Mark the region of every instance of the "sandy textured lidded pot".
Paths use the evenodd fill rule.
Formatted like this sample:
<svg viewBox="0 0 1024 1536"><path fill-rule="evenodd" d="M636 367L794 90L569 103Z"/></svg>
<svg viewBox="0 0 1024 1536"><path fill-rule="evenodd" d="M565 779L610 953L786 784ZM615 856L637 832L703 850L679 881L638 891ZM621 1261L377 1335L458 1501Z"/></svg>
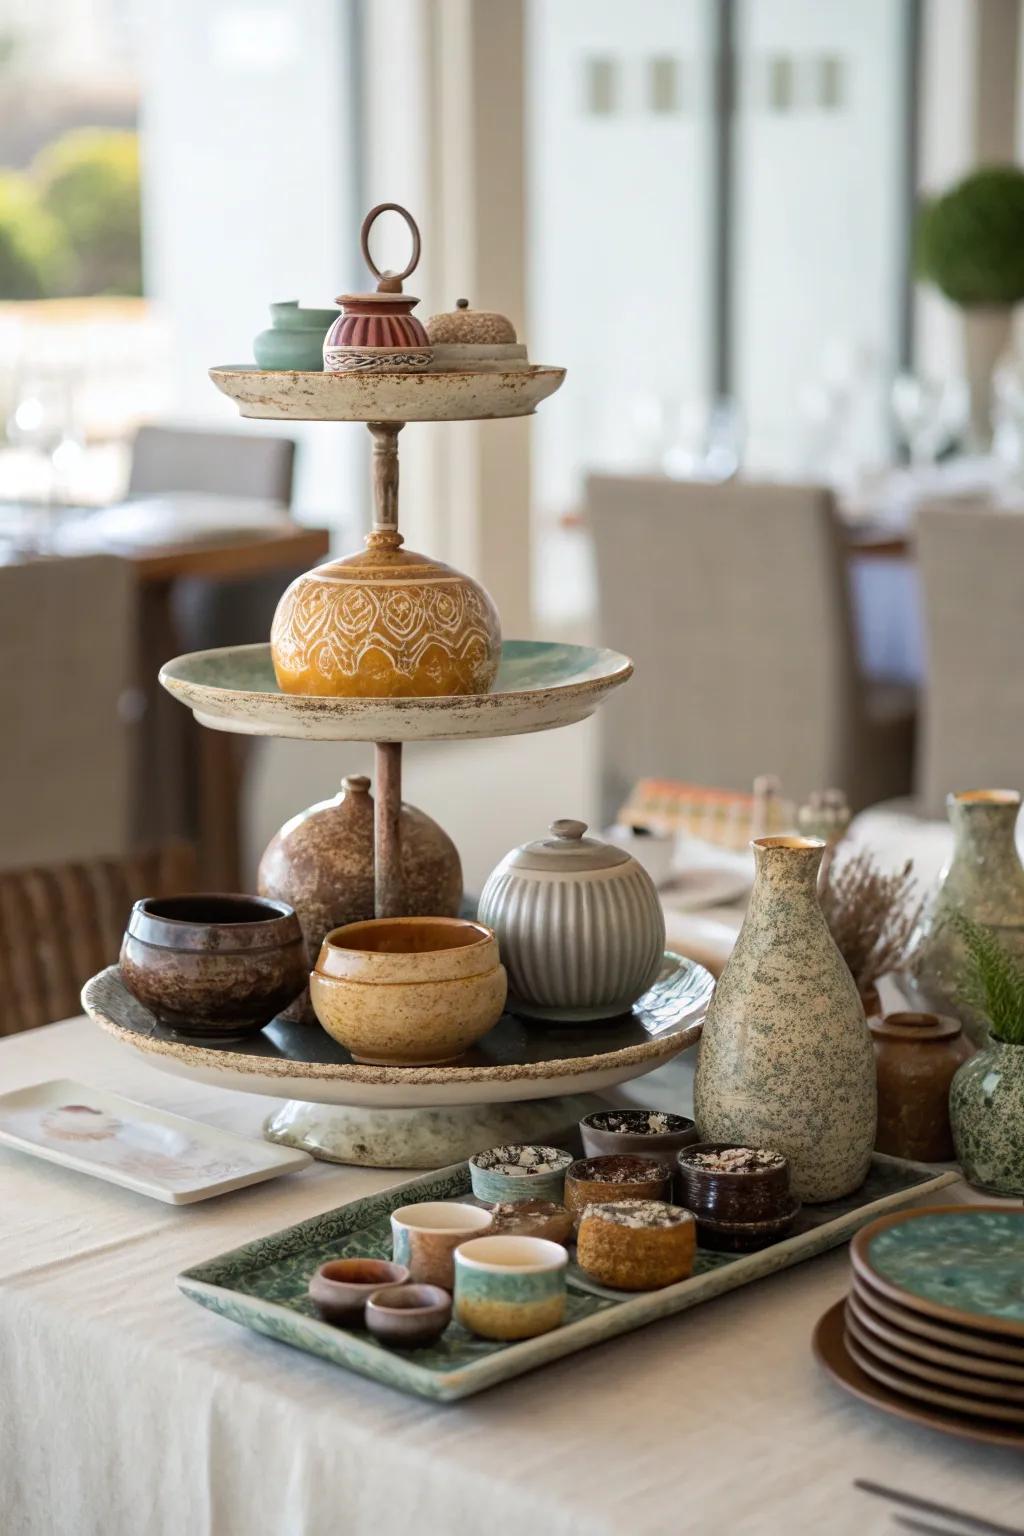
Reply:
<svg viewBox="0 0 1024 1536"><path fill-rule="evenodd" d="M893 1012L882 1018L869 1018L876 1063L878 1090L878 1118L875 1147L881 1153L922 1162L949 1161L955 1156L949 1117L949 1090L957 1069L974 1053L957 1019L927 1013Z"/></svg>
<svg viewBox="0 0 1024 1536"><path fill-rule="evenodd" d="M527 349L517 339L515 327L507 317L497 312L472 309L466 299L459 298L453 310L434 315L426 322L426 333L433 347L432 372L524 369L528 366Z"/></svg>
<svg viewBox="0 0 1024 1536"><path fill-rule="evenodd" d="M582 1269L601 1284L620 1290L639 1291L657 1289L683 1280L692 1273L696 1252L696 1222L691 1212L661 1201L629 1199L611 1203L586 1206L581 1216L577 1242L577 1261Z"/></svg>
<svg viewBox="0 0 1024 1536"><path fill-rule="evenodd" d="M373 1065L421 1066L454 1060L491 1029L503 1012L508 982L493 933L483 925L462 919L407 917L369 920L335 929L326 936L310 981L311 1000L317 1017L327 1033L347 1048L356 1061Z"/></svg>
<svg viewBox="0 0 1024 1536"><path fill-rule="evenodd" d="M754 839L755 882L740 934L717 984L703 1027L695 1083L695 1119L704 1139L778 1151L789 1160L794 1197L811 1203L839 1198L859 1187L868 1171L876 1131L876 1077L871 1039L856 985L831 936L818 901L816 883L825 844L821 840L782 836Z"/></svg>
<svg viewBox="0 0 1024 1536"><path fill-rule="evenodd" d="M119 970L126 987L161 1023L195 1040L234 1041L259 1031L301 993L308 973L308 958L298 918L288 904L243 895L201 894L139 900L132 909L120 951Z"/></svg>
<svg viewBox="0 0 1024 1536"><path fill-rule="evenodd" d="M969 1037L976 1043L985 1043L988 1031L987 1022L959 998L960 977L967 957L963 939L953 929L949 919L955 911L992 931L1015 959L1024 960L1024 872L1014 836L1021 804L1020 792L1006 789L977 789L951 793L947 798L948 815L954 834L954 850L922 921L914 965L918 989L934 1010L960 1018Z"/></svg>
<svg viewBox="0 0 1024 1536"><path fill-rule="evenodd" d="M257 879L259 894L288 902L297 912L310 957L316 957L327 933L337 927L374 917L374 806L369 777L353 775L343 778L340 794L314 805L290 819L272 838L260 861ZM441 827L422 811L403 802L399 816L403 916L458 916L462 893L462 869L455 845ZM314 1019L307 995L304 1000L309 1018Z"/></svg>
<svg viewBox="0 0 1024 1536"><path fill-rule="evenodd" d="M654 884L639 863L625 850L586 836L586 823L561 819L551 825L550 836L509 852L487 879L479 902L478 917L495 931L509 976L510 1007L517 1013L540 1019L584 1022L625 1013L656 980L662 961L665 939L664 915Z"/></svg>
<svg viewBox="0 0 1024 1536"><path fill-rule="evenodd" d="M969 1184L995 1195L1024 1198L1024 1045L1005 1042L992 1035L985 1046L962 1065L954 1076L950 1092L949 1109L956 1155Z"/></svg>
<svg viewBox="0 0 1024 1536"><path fill-rule="evenodd" d="M277 684L284 693L368 698L482 694L489 692L496 676L501 652L501 631L497 611L487 592L476 582L441 562L402 548L398 533L378 532L367 535L365 550L307 572L291 583L278 604L271 630L271 650Z"/></svg>
<svg viewBox="0 0 1024 1536"><path fill-rule="evenodd" d="M516 1340L537 1336L559 1326L564 1319L568 1255L564 1247L544 1239L506 1236L488 1236L463 1243L455 1250L455 1316L460 1323L478 1336L498 1340Z"/></svg>

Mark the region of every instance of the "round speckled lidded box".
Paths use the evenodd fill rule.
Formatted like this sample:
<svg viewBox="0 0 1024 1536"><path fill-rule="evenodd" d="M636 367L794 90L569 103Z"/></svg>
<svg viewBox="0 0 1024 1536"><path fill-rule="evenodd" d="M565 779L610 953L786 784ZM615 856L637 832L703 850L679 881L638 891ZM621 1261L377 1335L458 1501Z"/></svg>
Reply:
<svg viewBox="0 0 1024 1536"><path fill-rule="evenodd" d="M696 1250L696 1221L691 1212L665 1202L633 1199L598 1205L588 1205L583 1212L578 1234L577 1258L580 1268L598 1282L615 1289L638 1291L658 1289L686 1278L692 1273Z"/></svg>
<svg viewBox="0 0 1024 1536"><path fill-rule="evenodd" d="M506 1144L487 1149L470 1158L469 1167L473 1193L480 1200L497 1203L539 1199L562 1203L566 1171L573 1161L572 1153L552 1146L528 1144Z"/></svg>
<svg viewBox="0 0 1024 1536"><path fill-rule="evenodd" d="M567 1252L562 1245L539 1238L495 1236L473 1239L460 1245L455 1251L455 1315L459 1323L480 1337L501 1340L515 1340L533 1337L558 1327L565 1317Z"/></svg>

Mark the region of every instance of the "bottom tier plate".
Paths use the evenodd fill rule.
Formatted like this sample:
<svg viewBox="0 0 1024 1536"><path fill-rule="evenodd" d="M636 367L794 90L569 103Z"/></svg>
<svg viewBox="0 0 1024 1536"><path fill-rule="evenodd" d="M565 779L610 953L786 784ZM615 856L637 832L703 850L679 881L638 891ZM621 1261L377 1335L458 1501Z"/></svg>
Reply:
<svg viewBox="0 0 1024 1536"><path fill-rule="evenodd" d="M146 1055L152 1065L204 1083L278 1098L373 1109L434 1109L451 1106L506 1104L599 1092L658 1068L698 1041L714 982L709 972L694 962L667 952L661 976L627 1016L580 1026L533 1025L509 1013L456 1064L420 1067L384 1067L359 1064L318 1026L276 1020L249 1041L219 1045L189 1041L163 1025L127 991L115 965L87 981L81 996L85 1012L117 1041Z"/></svg>
<svg viewBox="0 0 1024 1536"><path fill-rule="evenodd" d="M436 1344L406 1352L389 1349L363 1330L344 1330L323 1322L308 1299L306 1286L313 1271L327 1259L350 1256L391 1257L390 1212L399 1206L424 1200L464 1199L472 1189L466 1164L451 1167L345 1205L185 1271L176 1281L183 1293L226 1318L395 1388L443 1403L460 1399L564 1356L681 1311L841 1244L865 1223L956 1180L958 1175L874 1154L865 1184L844 1199L803 1209L794 1235L754 1254L736 1255L699 1250L693 1276L659 1291L633 1295L595 1286L571 1263L565 1324L549 1333L520 1343L498 1343L476 1338L454 1322Z"/></svg>

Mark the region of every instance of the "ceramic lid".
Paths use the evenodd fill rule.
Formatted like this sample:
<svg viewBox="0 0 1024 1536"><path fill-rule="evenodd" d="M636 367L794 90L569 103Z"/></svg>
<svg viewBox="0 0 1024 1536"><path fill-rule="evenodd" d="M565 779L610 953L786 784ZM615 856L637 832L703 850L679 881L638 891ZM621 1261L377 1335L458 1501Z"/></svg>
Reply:
<svg viewBox="0 0 1024 1536"><path fill-rule="evenodd" d="M637 862L626 850L586 836L587 824L578 820L564 819L553 822L549 829L550 836L524 845L508 856L505 867L512 869L579 874L608 869Z"/></svg>
<svg viewBox="0 0 1024 1536"><path fill-rule="evenodd" d="M517 336L513 324L507 317L497 312L471 309L467 299L459 298L453 311L440 313L430 318L426 325L428 337L433 343L480 345L504 345L517 343Z"/></svg>

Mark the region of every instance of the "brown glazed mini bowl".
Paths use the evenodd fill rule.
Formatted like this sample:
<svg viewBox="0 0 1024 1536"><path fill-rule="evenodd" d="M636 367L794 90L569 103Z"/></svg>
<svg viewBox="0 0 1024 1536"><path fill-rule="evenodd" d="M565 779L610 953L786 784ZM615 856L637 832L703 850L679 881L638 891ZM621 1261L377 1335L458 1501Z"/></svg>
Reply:
<svg viewBox="0 0 1024 1536"><path fill-rule="evenodd" d="M129 991L165 1025L197 1041L230 1042L258 1032L302 991L308 976L308 963L301 928L294 910L284 902L242 895L201 894L139 900L133 907L121 947L120 973Z"/></svg>
<svg viewBox="0 0 1024 1536"><path fill-rule="evenodd" d="M393 1347L414 1348L434 1342L444 1331L451 1320L452 1298L448 1291L435 1285L397 1285L376 1291L366 1300L365 1327L381 1341Z"/></svg>
<svg viewBox="0 0 1024 1536"><path fill-rule="evenodd" d="M704 1142L685 1147L678 1154L680 1194L679 1203L699 1217L722 1223L762 1223L782 1218L793 1209L788 1160L779 1152L734 1144Z"/></svg>
<svg viewBox="0 0 1024 1536"><path fill-rule="evenodd" d="M663 1164L654 1158L626 1155L611 1155L576 1160L567 1171L565 1181L565 1204L573 1219L576 1228L587 1205L617 1202L628 1199L667 1201L670 1197L671 1177Z"/></svg>
<svg viewBox="0 0 1024 1536"><path fill-rule="evenodd" d="M382 1290L397 1291L409 1280L409 1268L396 1263L365 1258L349 1258L329 1261L319 1266L309 1281L308 1290L309 1297L326 1321L335 1325L362 1326L368 1298Z"/></svg>

